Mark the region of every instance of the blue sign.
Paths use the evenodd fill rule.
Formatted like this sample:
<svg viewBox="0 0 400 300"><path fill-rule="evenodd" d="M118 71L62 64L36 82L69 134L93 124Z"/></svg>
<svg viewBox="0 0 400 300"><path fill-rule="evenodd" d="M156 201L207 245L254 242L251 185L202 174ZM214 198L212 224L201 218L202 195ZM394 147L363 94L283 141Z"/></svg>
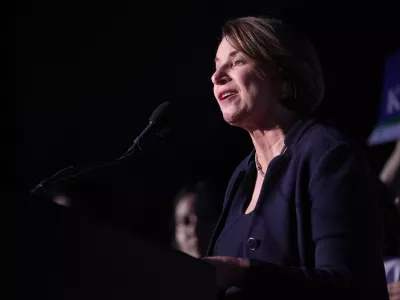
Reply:
<svg viewBox="0 0 400 300"><path fill-rule="evenodd" d="M378 123L368 140L368 145L373 145L393 141L400 139L400 50L387 59L385 67L384 80L379 119Z"/></svg>

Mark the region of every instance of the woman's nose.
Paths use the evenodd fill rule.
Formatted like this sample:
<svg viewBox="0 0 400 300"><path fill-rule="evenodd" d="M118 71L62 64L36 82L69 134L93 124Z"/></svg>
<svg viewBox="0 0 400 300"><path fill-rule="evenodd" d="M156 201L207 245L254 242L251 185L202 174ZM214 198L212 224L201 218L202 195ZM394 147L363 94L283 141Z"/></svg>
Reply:
<svg viewBox="0 0 400 300"><path fill-rule="evenodd" d="M222 85L228 82L229 81L229 77L227 73L221 68L215 71L211 78L212 83L215 85Z"/></svg>

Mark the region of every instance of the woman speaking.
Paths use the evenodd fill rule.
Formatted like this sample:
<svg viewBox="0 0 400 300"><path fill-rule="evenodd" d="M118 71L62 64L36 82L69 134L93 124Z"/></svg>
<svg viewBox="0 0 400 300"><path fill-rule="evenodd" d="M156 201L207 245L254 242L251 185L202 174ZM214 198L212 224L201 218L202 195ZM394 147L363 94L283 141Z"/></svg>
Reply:
<svg viewBox="0 0 400 300"><path fill-rule="evenodd" d="M381 253L381 230L376 179L370 171L362 154L355 144L335 129L317 120L312 115L324 96L324 83L319 61L312 47L305 38L278 20L267 18L246 17L229 21L224 25L222 37L215 58L216 69L212 77L215 95L225 121L233 126L241 127L249 133L255 149L239 165L233 174L226 190L222 214L210 244L208 255L202 259L216 266L217 284L224 298L240 299L388 299Z"/></svg>

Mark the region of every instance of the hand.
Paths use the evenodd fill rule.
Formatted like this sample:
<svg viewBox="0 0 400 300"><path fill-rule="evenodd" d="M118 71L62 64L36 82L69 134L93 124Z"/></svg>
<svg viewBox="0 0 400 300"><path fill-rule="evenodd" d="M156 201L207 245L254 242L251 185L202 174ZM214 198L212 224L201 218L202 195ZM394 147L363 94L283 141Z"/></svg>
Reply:
<svg viewBox="0 0 400 300"><path fill-rule="evenodd" d="M204 261L213 265L216 269L216 280L217 288L221 290L228 288L232 286L237 285L242 281L245 276L245 274L248 269L250 264L248 260L243 258L239 258L223 256L216 256L214 257L206 257L200 258Z"/></svg>
<svg viewBox="0 0 400 300"><path fill-rule="evenodd" d="M387 285L389 294L389 299L392 300L400 300L400 281L396 281L398 282L394 282Z"/></svg>

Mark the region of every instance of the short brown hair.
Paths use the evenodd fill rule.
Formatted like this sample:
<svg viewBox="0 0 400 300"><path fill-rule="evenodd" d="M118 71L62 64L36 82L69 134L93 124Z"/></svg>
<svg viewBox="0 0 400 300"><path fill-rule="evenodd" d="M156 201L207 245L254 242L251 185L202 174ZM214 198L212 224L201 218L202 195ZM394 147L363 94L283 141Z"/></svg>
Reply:
<svg viewBox="0 0 400 300"><path fill-rule="evenodd" d="M280 20L274 18L260 17L244 17L231 20L225 23L222 32L222 37L227 39L234 47L248 56L253 59L258 67L260 76L265 76L265 71L272 72L271 75L276 76L281 81L282 103L288 108L300 112L312 112L317 108L323 97L325 87L321 67L316 52L313 47L305 37L288 26Z"/></svg>

